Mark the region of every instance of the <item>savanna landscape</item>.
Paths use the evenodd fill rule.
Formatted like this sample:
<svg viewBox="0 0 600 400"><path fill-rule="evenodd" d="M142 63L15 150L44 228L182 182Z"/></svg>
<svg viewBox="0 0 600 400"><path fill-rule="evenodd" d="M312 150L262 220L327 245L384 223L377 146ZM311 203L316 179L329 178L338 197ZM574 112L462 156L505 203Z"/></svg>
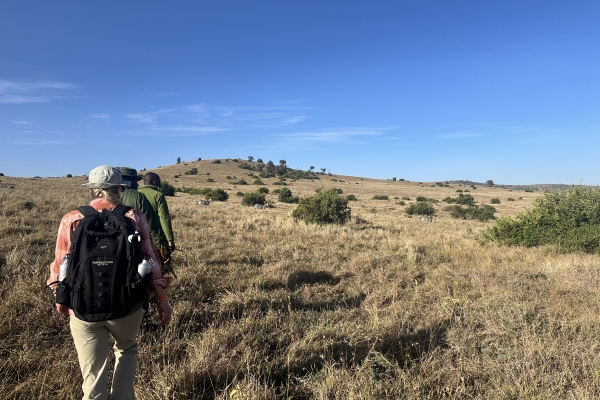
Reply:
<svg viewBox="0 0 600 400"><path fill-rule="evenodd" d="M543 192L484 185L372 179L321 173L305 178L261 177L258 171L239 167L258 163L243 160L224 159L183 162L151 170L180 191L168 197L178 247L173 264L177 277L168 293L174 314L169 326L158 327L154 308L144 320L139 336L140 350L136 388L138 399L588 399L600 398L600 263L593 246L590 251L566 251L561 245L509 246L485 237L497 220L454 218L451 202L469 195L476 207L494 206L493 217L514 217L528 211ZM76 399L81 397L79 368L66 317L55 313L52 292L45 288L60 218L69 211L90 201L85 177L51 178L19 178L1 176L0 188L0 399ZM275 191L286 188L301 200L333 189L350 206L351 218L343 223L306 223L293 214L300 204L283 202ZM260 210L244 203L245 194L261 189L269 206ZM212 192L189 189L223 189L229 199L198 205ZM433 212L407 214L420 203L429 205Z"/></svg>

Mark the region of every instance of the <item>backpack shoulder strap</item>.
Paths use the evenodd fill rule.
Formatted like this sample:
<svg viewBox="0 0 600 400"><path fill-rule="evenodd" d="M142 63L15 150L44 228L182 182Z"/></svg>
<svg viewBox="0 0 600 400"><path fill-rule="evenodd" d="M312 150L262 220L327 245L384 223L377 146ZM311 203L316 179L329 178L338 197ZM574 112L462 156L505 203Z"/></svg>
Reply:
<svg viewBox="0 0 600 400"><path fill-rule="evenodd" d="M112 212L119 215L124 216L128 211L132 209L131 207L121 204L114 208Z"/></svg>
<svg viewBox="0 0 600 400"><path fill-rule="evenodd" d="M85 217L93 215L98 213L98 211L94 208L90 206L82 206L76 209L84 215L84 217Z"/></svg>

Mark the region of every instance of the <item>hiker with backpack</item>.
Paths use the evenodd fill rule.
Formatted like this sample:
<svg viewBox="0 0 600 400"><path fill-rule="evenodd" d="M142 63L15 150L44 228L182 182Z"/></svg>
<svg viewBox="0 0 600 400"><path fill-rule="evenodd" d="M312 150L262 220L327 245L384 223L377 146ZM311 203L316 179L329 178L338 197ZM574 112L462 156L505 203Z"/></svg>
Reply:
<svg viewBox="0 0 600 400"><path fill-rule="evenodd" d="M133 386L138 355L137 333L150 297L156 296L159 322L162 326L170 321L171 309L164 290L170 286L172 278L163 276L159 258L153 245L145 218L141 212L120 204L120 195L129 182L123 180L120 170L109 166L100 166L90 172L86 187L90 188L93 199L89 206L84 206L68 213L62 218L58 233L54 260L51 264L48 284L55 289L57 312L70 316L70 327L77 352L83 380L84 399L107 399L109 332L114 339L115 361L111 392L111 400L135 399Z"/></svg>

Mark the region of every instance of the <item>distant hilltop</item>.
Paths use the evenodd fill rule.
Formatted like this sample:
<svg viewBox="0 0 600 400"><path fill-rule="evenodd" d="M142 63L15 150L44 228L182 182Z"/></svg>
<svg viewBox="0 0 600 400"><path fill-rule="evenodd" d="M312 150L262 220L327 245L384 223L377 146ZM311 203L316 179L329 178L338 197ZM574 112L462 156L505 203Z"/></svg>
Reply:
<svg viewBox="0 0 600 400"><path fill-rule="evenodd" d="M561 191L566 190L573 187L573 184L540 184L518 185L513 185L493 184L494 187L509 189L525 190L538 191ZM477 182L466 180L451 180L449 181L444 181L444 183L449 184L460 184L470 186L472 185L477 186L491 186L486 183L481 182Z"/></svg>

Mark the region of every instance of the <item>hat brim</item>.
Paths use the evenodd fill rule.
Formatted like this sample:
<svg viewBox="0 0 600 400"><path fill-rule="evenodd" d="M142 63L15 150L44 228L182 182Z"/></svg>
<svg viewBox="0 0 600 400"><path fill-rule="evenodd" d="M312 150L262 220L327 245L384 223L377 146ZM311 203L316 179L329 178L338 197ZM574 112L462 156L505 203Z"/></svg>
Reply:
<svg viewBox="0 0 600 400"><path fill-rule="evenodd" d="M82 184L82 186L94 189L104 189L114 187L122 186L126 187L130 187L130 182L128 181L122 181L122 182L118 184L104 183L96 183L92 182L90 183Z"/></svg>

